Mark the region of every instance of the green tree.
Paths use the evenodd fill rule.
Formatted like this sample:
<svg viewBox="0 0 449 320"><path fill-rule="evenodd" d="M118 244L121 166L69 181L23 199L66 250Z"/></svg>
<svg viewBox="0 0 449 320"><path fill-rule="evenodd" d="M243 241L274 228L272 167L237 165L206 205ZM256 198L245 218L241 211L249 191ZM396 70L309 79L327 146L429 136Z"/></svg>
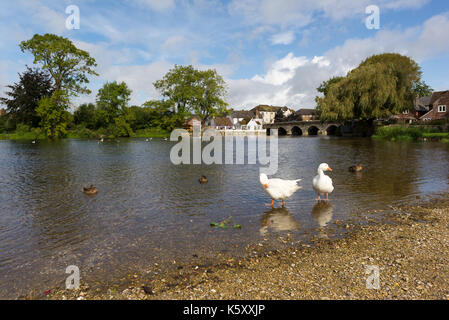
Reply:
<svg viewBox="0 0 449 320"><path fill-rule="evenodd" d="M95 129L95 115L96 109L94 104L92 103L85 103L80 105L74 113L74 123L77 125L83 124L86 128L91 129Z"/></svg>
<svg viewBox="0 0 449 320"><path fill-rule="evenodd" d="M61 90L53 93L51 97L45 97L40 100L36 111L41 118L41 125L47 137L54 139L62 136L66 134L66 128L69 121L67 117L68 113L66 110L69 100L65 92Z"/></svg>
<svg viewBox="0 0 449 320"><path fill-rule="evenodd" d="M195 114L197 114L203 120L217 116L221 116L227 113L227 109L228 104L224 101L224 97L226 94L226 89L225 82L221 76L214 70L211 69L203 71L198 71L198 78L199 94L193 109Z"/></svg>
<svg viewBox="0 0 449 320"><path fill-rule="evenodd" d="M170 100L151 100L144 103L144 107L148 108L149 112L150 124L151 127L157 127L171 132L174 128L180 127L183 123L185 117L181 114L177 113L173 111L173 106Z"/></svg>
<svg viewBox="0 0 449 320"><path fill-rule="evenodd" d="M66 90L66 96L76 95L80 93L90 93L90 90L84 85L89 83L88 75L98 75L92 68L97 66L94 58L91 57L88 52L78 49L69 39L52 34L47 34L43 35L35 34L31 39L20 43L21 52L28 51L34 55L34 64L41 64L43 69L48 71L53 81L53 85L54 91Z"/></svg>
<svg viewBox="0 0 449 320"><path fill-rule="evenodd" d="M171 101L174 107L174 111L180 114L186 114L192 109L195 102L195 98L199 93L198 91L196 71L191 65L187 66L182 66L176 65L173 69L169 70L161 80L158 80L153 83L154 87L160 92L163 97Z"/></svg>
<svg viewBox="0 0 449 320"><path fill-rule="evenodd" d="M413 105L415 98L414 86L420 81L421 73L420 69L416 62L408 57L397 54L386 53L369 57L356 68L349 72L347 76L335 83L329 86L329 90L325 96L316 98L318 111L322 120L349 120L356 119L367 120L386 117L396 114L408 109Z"/></svg>
<svg viewBox="0 0 449 320"><path fill-rule="evenodd" d="M97 65L94 58L90 57L89 53L77 48L69 39L52 34L47 34L43 35L35 34L31 39L20 43L20 47L23 52L28 51L34 55L34 64L41 64L43 69L49 73L52 80L52 87L53 91L52 96L41 99L38 107L36 111L41 118L41 123L47 136L53 139L65 134L67 123L69 121L66 109L69 105L69 97L84 93L90 93L90 90L85 86L89 82L88 75L98 75L93 69Z"/></svg>
<svg viewBox="0 0 449 320"><path fill-rule="evenodd" d="M343 79L344 79L344 77L338 76L334 77L333 77L326 81L323 81L317 89L317 91L325 95L325 97L328 93L331 86L337 83Z"/></svg>
<svg viewBox="0 0 449 320"><path fill-rule="evenodd" d="M226 93L226 87L225 82L221 76L214 70L197 70L192 66L182 66L177 65L166 74L163 79L154 82L154 86L161 94L177 114L183 117L193 112L197 114L203 120L216 115L225 113L227 104L224 100Z"/></svg>
<svg viewBox="0 0 449 320"><path fill-rule="evenodd" d="M4 97L0 98L0 103L5 105L7 110L11 117L15 122L25 124L29 126L36 127L38 126L41 119L36 113L36 109L41 98L52 95L52 83L48 73L45 72L36 68L32 69L27 66L26 71L19 75L19 82L7 86L11 91L4 93L9 97Z"/></svg>
<svg viewBox="0 0 449 320"><path fill-rule="evenodd" d="M423 81L418 81L420 82L416 82L413 88L413 90L415 94L416 97L420 97L431 96L433 92L433 89Z"/></svg>
<svg viewBox="0 0 449 320"><path fill-rule="evenodd" d="M113 124L116 118L120 116L126 116L128 103L130 99L131 91L128 87L125 82L118 83L115 81L105 83L103 87L99 91L97 95L97 107L103 111L104 118L104 122L106 125Z"/></svg>

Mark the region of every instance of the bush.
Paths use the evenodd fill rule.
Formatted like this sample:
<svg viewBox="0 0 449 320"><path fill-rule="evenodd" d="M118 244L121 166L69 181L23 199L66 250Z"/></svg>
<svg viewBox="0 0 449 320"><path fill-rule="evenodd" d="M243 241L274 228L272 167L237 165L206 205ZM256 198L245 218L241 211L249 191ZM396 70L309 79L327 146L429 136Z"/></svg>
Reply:
<svg viewBox="0 0 449 320"><path fill-rule="evenodd" d="M409 126L392 125L380 127L376 130L376 134L372 137L393 141L415 141L421 138L426 137L437 137L439 134L435 128L430 128L414 126Z"/></svg>

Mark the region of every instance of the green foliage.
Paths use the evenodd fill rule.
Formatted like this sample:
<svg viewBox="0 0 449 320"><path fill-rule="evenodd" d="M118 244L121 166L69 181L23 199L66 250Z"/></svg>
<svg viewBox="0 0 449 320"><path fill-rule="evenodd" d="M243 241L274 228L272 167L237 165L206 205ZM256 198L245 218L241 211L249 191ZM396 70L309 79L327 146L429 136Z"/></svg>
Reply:
<svg viewBox="0 0 449 320"><path fill-rule="evenodd" d="M45 97L40 100L38 107L36 111L42 120L41 121L41 125L45 133L45 135L51 139L54 139L63 136L66 132L66 128L68 121L68 116L65 110L68 103L68 97L64 91L55 91L51 97Z"/></svg>
<svg viewBox="0 0 449 320"><path fill-rule="evenodd" d="M341 81L345 77L335 76L337 77L333 77L326 81L323 81L317 89L318 92L322 93L326 96L328 93L331 86Z"/></svg>
<svg viewBox="0 0 449 320"><path fill-rule="evenodd" d="M335 83L329 86L327 94L323 97L316 97L317 107L319 111L321 120L335 120L340 121L344 120L361 119L365 120L379 118L384 118L399 113L408 109L414 104L415 96L414 88L420 79L421 74L418 64L408 57L397 54L382 54L369 57L355 69L349 72L347 76Z"/></svg>
<svg viewBox="0 0 449 320"><path fill-rule="evenodd" d="M155 87L165 99L168 105L172 106L172 111L174 111L183 118L192 112L198 115L202 120L226 113L227 103L223 100L226 93L226 86L222 77L214 70L197 70L191 66L182 66L177 65L166 74L163 79L154 82Z"/></svg>
<svg viewBox="0 0 449 320"><path fill-rule="evenodd" d="M416 97L420 97L431 96L433 92L433 89L423 81L419 81L414 84L413 91Z"/></svg>
<svg viewBox="0 0 449 320"><path fill-rule="evenodd" d="M43 69L49 72L53 81L53 87L55 91L65 90L68 96L72 95L76 95L80 93L90 93L85 84L89 83L88 75L98 75L92 68L97 66L94 58L90 57L89 53L77 48L69 39L52 34L47 34L43 35L35 34L30 40L20 42L21 52L28 51L34 56L34 64L41 64Z"/></svg>
<svg viewBox="0 0 449 320"><path fill-rule="evenodd" d="M35 109L36 109L41 98L52 95L52 82L48 74L38 69L32 69L28 67L26 71L19 75L19 82L6 86L11 90L4 93L8 96L0 98L0 103L5 105L8 113L12 116L11 119L18 123L23 123L33 127L37 127L40 121Z"/></svg>
<svg viewBox="0 0 449 320"><path fill-rule="evenodd" d="M94 104L90 103L89 104L85 103L86 104L81 104L74 113L74 121L75 125L79 125L83 124L85 128L92 129L94 129L96 124L95 118L96 112L96 108Z"/></svg>
<svg viewBox="0 0 449 320"><path fill-rule="evenodd" d="M109 135L111 135L115 137L133 137L134 133L130 125L126 121L125 117L121 116L117 117L119 118L115 118L114 123L115 121L114 125L110 125L108 128Z"/></svg>
<svg viewBox="0 0 449 320"><path fill-rule="evenodd" d="M150 114L151 120L151 125L154 127L158 127L162 129L167 131L171 131L175 128L180 127L183 123L184 119L184 115L179 113L175 113L170 100L152 100L146 102L143 106L147 107Z"/></svg>
<svg viewBox="0 0 449 320"><path fill-rule="evenodd" d="M442 133L436 132L436 129L432 128L395 125L389 126L383 126L378 128L373 138L386 140L393 141L415 141L423 137L428 138L442 138L447 137L447 133Z"/></svg>
<svg viewBox="0 0 449 320"><path fill-rule="evenodd" d="M118 83L115 81L105 83L103 87L99 91L97 95L97 107L105 112L102 113L104 117L101 121L106 125L113 124L116 118L120 116L126 115L128 103L130 99L131 91L128 87L125 82Z"/></svg>
<svg viewBox="0 0 449 320"><path fill-rule="evenodd" d="M0 116L0 133L9 132L13 131L15 129L16 125L15 121L12 120L10 115L9 114L5 114L5 115Z"/></svg>

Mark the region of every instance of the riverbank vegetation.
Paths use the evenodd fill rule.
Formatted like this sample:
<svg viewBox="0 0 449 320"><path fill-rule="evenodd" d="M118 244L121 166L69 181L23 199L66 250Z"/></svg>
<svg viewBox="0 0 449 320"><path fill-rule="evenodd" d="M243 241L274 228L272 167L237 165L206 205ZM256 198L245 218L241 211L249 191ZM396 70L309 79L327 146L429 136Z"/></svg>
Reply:
<svg viewBox="0 0 449 320"><path fill-rule="evenodd" d="M420 141L428 140L445 142L449 142L449 132L440 132L438 128L430 127L416 126L389 125L391 126L383 126L378 128L372 138L393 141Z"/></svg>
<svg viewBox="0 0 449 320"><path fill-rule="evenodd" d="M26 66L26 70L20 74L18 82L7 86L6 97L0 98L0 104L6 106L6 112L0 115L0 139L19 139L96 138L139 137L167 137L174 128L181 127L185 120L193 113L203 120L216 116L227 114L227 104L224 100L226 85L222 77L214 70L198 70L190 66L174 66L164 77L153 84L156 90L160 93L161 99L148 101L139 106L129 106L132 91L125 82L106 82L96 95L95 103L84 103L77 107L72 104L72 98L91 91L86 87L90 76L98 76L94 69L97 65L95 60L88 52L78 49L69 39L51 34L40 35L36 34L30 40L21 42L20 47L22 51L31 53L34 57L34 69Z"/></svg>

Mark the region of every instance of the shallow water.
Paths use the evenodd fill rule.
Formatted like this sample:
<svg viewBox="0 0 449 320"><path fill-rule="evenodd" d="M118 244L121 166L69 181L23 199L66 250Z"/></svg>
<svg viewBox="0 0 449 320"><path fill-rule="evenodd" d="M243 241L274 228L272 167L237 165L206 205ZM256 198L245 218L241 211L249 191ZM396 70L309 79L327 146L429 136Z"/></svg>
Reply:
<svg viewBox="0 0 449 320"><path fill-rule="evenodd" d="M147 142L143 139L98 142L94 141L70 140L32 144L28 142L0 141L0 298L14 298L33 290L44 291L55 286L62 286L66 280L65 268L70 265L78 265L82 275L92 274L110 281L132 270L157 262L179 260L196 254L212 257L222 251L238 254L246 244L274 235L289 233L299 238L320 226L324 226L335 220L347 220L351 213L369 214L375 209L382 209L434 193L447 190L449 178L449 146L441 143L401 143L378 141L364 138L302 137L280 137L279 142L279 167L276 177L290 179L303 178L300 184L304 187L287 200L287 208L271 210L263 205L271 200L260 188L258 179L259 165L173 165L168 156L174 143L157 139ZM311 183L320 162L327 162L331 167L335 190L330 197L329 205L317 205ZM223 230L209 227L211 222L218 222L232 216L231 224L241 224L243 229L230 228ZM95 184L100 192L95 196L88 196L81 193L82 186ZM348 172L348 167L360 162L365 168L358 174ZM203 186L197 182L201 175L207 175L209 182Z"/></svg>

